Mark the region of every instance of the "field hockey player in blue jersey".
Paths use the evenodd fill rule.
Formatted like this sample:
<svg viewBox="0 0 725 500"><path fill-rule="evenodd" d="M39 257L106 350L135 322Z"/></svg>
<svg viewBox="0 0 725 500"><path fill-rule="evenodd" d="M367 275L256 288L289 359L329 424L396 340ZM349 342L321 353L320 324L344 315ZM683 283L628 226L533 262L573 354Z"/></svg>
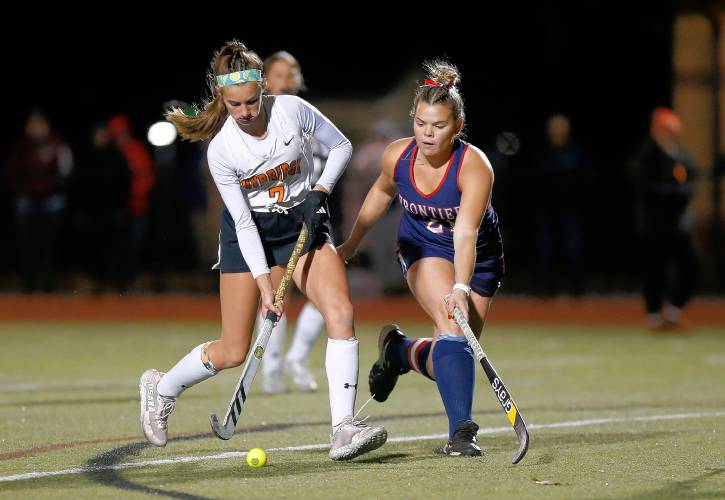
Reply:
<svg viewBox="0 0 725 500"><path fill-rule="evenodd" d="M461 138L465 122L464 103L458 88L460 76L456 67L444 60L425 63L428 76L416 91L411 111L414 135L391 143L383 153L381 173L368 193L349 237L337 250L344 262L353 256L362 238L381 217L396 196L403 207L397 238L397 255L411 292L433 322L433 338L408 338L397 325L385 325L379 334L379 358L372 366L369 377L371 395L380 402L387 400L400 375L413 370L436 382L449 420L449 440L440 450L449 456L478 456L483 454L476 440L478 425L471 419L475 376L474 358L463 334L451 316L454 306L462 311L476 334L480 335L493 297L498 289L504 270L503 251L497 216L490 202L494 177L492 167L483 152ZM443 300L450 296L448 306Z"/></svg>

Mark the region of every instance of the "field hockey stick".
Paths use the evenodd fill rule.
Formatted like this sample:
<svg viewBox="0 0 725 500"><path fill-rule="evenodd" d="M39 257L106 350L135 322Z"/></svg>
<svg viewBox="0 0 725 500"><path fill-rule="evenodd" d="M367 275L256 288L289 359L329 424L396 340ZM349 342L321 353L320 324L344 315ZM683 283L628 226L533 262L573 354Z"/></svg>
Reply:
<svg viewBox="0 0 725 500"><path fill-rule="evenodd" d="M529 435L524 421L511 395L485 353L460 309L456 307L453 311L453 316L456 322L463 332L470 346L481 365L496 395L499 402L506 413L509 421L518 437L519 447L512 457L512 463L515 464L522 460L528 449L529 443ZM449 295L443 299L448 303Z"/></svg>
<svg viewBox="0 0 725 500"><path fill-rule="evenodd" d="M267 314L260 332L257 337L253 347L237 384L222 424L220 424L216 413L210 416L211 429L218 438L228 440L233 436L238 419L263 356L275 322L277 318L276 314L270 310ZM285 274L275 294L275 305L279 306L283 300L297 263L307 239L308 231L304 224L287 265Z"/></svg>

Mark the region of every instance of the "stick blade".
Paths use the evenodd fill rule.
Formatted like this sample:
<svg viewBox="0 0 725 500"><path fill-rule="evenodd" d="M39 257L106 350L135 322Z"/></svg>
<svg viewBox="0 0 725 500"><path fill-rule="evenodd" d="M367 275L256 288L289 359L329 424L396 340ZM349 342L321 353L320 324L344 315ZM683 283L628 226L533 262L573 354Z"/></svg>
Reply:
<svg viewBox="0 0 725 500"><path fill-rule="evenodd" d="M518 413L513 427L519 442L519 447L512 457L512 464L516 464L524 458L529 446L529 435L524 422L520 415Z"/></svg>
<svg viewBox="0 0 725 500"><path fill-rule="evenodd" d="M228 421L226 426L219 423L218 417L214 414L210 416L210 422L213 433L219 438L223 440L228 440L234 435L235 429L234 422Z"/></svg>

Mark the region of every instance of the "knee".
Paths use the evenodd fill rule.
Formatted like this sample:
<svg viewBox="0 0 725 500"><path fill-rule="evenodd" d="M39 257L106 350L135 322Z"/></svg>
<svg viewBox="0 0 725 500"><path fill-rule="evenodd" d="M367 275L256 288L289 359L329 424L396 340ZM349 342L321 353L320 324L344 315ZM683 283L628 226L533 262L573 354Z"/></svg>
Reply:
<svg viewBox="0 0 725 500"><path fill-rule="evenodd" d="M327 309L324 313L325 318L328 328L336 329L341 328L347 329L352 327L353 323L354 311L352 303L346 298L337 301L329 307Z"/></svg>
<svg viewBox="0 0 725 500"><path fill-rule="evenodd" d="M214 348L210 355L213 364L216 369L220 370L237 367L238 366L245 362L247 355L246 349L241 346L220 341L214 343Z"/></svg>
<svg viewBox="0 0 725 500"><path fill-rule="evenodd" d="M232 368L237 367L246 361L247 353L241 350L231 350L227 353L226 357L227 365L223 368Z"/></svg>
<svg viewBox="0 0 725 500"><path fill-rule="evenodd" d="M450 334L448 335L462 334L455 320L449 317L447 309L442 306L434 312L433 317L436 332Z"/></svg>

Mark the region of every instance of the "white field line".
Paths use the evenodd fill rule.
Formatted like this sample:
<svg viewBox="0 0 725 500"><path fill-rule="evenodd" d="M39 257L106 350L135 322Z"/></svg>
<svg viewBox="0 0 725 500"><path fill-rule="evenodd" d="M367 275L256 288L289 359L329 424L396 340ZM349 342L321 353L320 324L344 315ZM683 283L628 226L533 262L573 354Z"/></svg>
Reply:
<svg viewBox="0 0 725 500"><path fill-rule="evenodd" d="M0 393L8 393L38 391L79 390L92 389L98 389L124 387L137 387L139 382L137 378L120 379L84 379L69 381L64 381L20 382L5 384L0 384ZM229 386L229 380L236 380L237 376L225 373L212 378L212 383L216 383L225 387Z"/></svg>
<svg viewBox="0 0 725 500"><path fill-rule="evenodd" d="M73 468L54 471L35 472L5 476L0 476L0 482L8 482L57 476L119 470L165 465L246 457L247 451L240 451L200 456L182 456L166 459L133 462L104 466L93 466ZM629 417L618 417L568 421L545 424L533 424L526 427L530 430L570 428L632 422L674 420L713 417L725 417L725 411L719 412L684 413ZM330 444L310 444L296 446L272 448L268 448L266 452L291 452L328 449ZM423 435L396 437L388 439L388 443L396 443L443 439L447 438L448 434ZM481 428L477 434L481 435L499 434L512 431L511 427L501 427Z"/></svg>
<svg viewBox="0 0 725 500"><path fill-rule="evenodd" d="M87 380L79 380L71 382L22 382L11 384L4 384L0 385L0 393L6 393L36 391L87 389L123 387L132 387L138 384L138 379L132 379L100 380L89 379Z"/></svg>

